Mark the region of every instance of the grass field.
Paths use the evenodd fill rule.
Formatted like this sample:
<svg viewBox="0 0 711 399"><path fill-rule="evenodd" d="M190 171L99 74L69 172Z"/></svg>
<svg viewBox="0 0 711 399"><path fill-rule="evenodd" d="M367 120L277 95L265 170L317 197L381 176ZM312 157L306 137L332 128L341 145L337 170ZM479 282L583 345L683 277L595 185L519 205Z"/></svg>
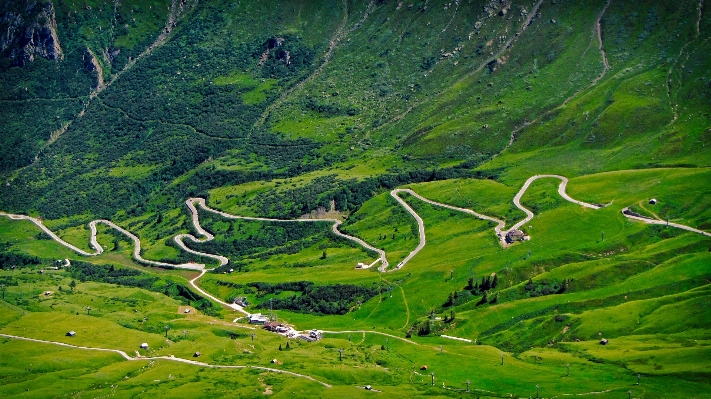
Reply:
<svg viewBox="0 0 711 399"><path fill-rule="evenodd" d="M250 302L245 311L266 313L269 300L295 305L274 310L277 319L301 330L328 330L317 343L291 339L246 325L243 314L202 297L189 284L197 272L143 266L132 259L133 243L102 224L97 231L103 254L85 258L49 239L32 223L0 217L0 333L50 341L45 343L0 337L0 397L339 397L620 398L711 398L711 238L693 232L629 220L622 209L711 232L711 115L708 110L711 93L711 16L705 3L694 0L642 2L597 0L500 2L302 1L54 1L52 18L34 15L47 5L10 0L1 7L0 28L8 33L0 55L0 138L0 211L36 216L68 243L90 252L88 222L108 218L140 238L143 258L170 263L198 262L216 268L217 261L184 252L172 240L178 234L196 234L185 200L204 197L210 207L238 215L291 219L319 213L343 220L341 230L385 251L392 268L418 246L418 223L389 193L394 187L409 188L429 199L493 216L512 226L526 216L512 201L526 180L537 173L568 176L568 194L575 199L605 206L594 210L565 201L557 194L559 179L535 180L520 201L536 215L521 228L532 238L502 249L491 222L400 195L423 218L427 243L400 271L355 270L356 263L373 263L376 255L333 235L328 223L293 224L230 220L200 210L202 226L216 236L211 242L187 243L193 249L227 256L230 264L197 280L199 287L225 302L244 295ZM36 59L21 68L13 64L14 41L34 22L50 25L64 54L61 60ZM121 350L135 360L92 348ZM352 291L362 293L336 301L331 297ZM300 375L281 374L254 367L271 367ZM97 275L74 273L87 265ZM57 266L64 258L75 264L68 269ZM284 283L305 282L301 292ZM225 369L178 361L194 360Z"/></svg>
<svg viewBox="0 0 711 399"><path fill-rule="evenodd" d="M30 346L46 346L50 349L25 356L23 361L46 363L45 385L60 384L62 374L77 369L73 376L98 391L113 389L128 396L139 387L147 393L164 384L140 376L169 374L153 378L168 386L200 390L205 396L218 395L221 378L237 378L241 396L261 395L268 386L274 394L298 396L321 395L363 396L368 392L355 386L369 385L390 396L448 396L464 394L466 379L479 397L532 396L538 384L544 397L604 391L602 397L616 397L629 391L647 398L704 396L707 390L709 330L709 239L697 234L629 221L620 214L621 208L655 196L660 215L676 214L678 222L698 226L706 223L706 170L662 169L605 173L571 179L567 190L577 200L612 204L599 210L586 209L558 198L556 180L536 181L521 201L537 215L525 228L533 239L504 250L500 249L491 223L402 196L426 222L427 246L402 270L391 275L353 268L354 259L365 254L357 248L327 248L328 258L321 259L323 241L296 253L248 259L248 272L206 275L198 284L225 300L233 291L218 281L240 284L257 281L280 282L307 280L316 283L382 284L391 288L343 316L276 311L279 319L303 328L354 332L329 335L314 344L293 339L285 352L286 338L231 321L240 315L226 310L217 318L194 312L187 315L178 311L185 304L151 291L83 281L71 292L67 272L50 270L40 274L37 267L3 271L1 277L7 284L0 333L99 348L120 349L131 355L190 357L200 350L199 360L210 364L273 367L308 375L335 387L327 388L301 378L245 369L212 369L160 360L127 362L118 356L6 339L4 345L11 352ZM415 247L414 220L385 193L375 197L349 218L345 230L385 249L393 264ZM509 225L523 216L510 202L518 187L516 178L500 182L462 179L409 185L424 197L505 218ZM51 241L38 239L31 223L3 220L3 239L20 251L50 259L78 257ZM498 276L497 303L479 305L479 295L451 308L443 305L449 292L463 292L470 275L476 282L493 272ZM129 243L121 240L118 248L91 260L128 266L157 274L161 271L131 264ZM529 278L534 285L571 281L566 292L532 297L526 289ZM3 388L9 394L22 391L18 367L6 363L8 373ZM434 336L419 337L411 327L428 319L432 310L437 317ZM89 238L81 226L62 230L64 237L79 246ZM205 224L219 236L226 228L215 221ZM61 365L43 362L42 358L62 359L68 355L72 360ZM439 333L469 339L473 344L441 338ZM98 239L109 247L113 239L104 229ZM165 271L176 278L188 279L191 273ZM457 313L454 321L442 321L452 309ZM643 385L636 387L636 373L642 374ZM104 376L106 388L95 377L99 371ZM150 344L147 352L137 347L142 341ZM64 336L69 329L78 332L74 338ZM268 299L249 296L252 304ZM338 361L338 348L344 348L343 361ZM605 347L597 343L602 337L610 341ZM436 385L431 387L431 372L435 372ZM413 338L403 340L409 330Z"/></svg>

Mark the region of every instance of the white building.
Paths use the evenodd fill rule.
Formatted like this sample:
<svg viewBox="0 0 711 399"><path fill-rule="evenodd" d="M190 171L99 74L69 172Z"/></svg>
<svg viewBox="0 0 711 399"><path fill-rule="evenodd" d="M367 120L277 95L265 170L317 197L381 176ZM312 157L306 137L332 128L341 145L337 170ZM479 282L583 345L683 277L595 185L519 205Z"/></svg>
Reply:
<svg viewBox="0 0 711 399"><path fill-rule="evenodd" d="M259 313L255 314L251 314L249 317L249 323L252 324L264 324L268 321L268 317Z"/></svg>

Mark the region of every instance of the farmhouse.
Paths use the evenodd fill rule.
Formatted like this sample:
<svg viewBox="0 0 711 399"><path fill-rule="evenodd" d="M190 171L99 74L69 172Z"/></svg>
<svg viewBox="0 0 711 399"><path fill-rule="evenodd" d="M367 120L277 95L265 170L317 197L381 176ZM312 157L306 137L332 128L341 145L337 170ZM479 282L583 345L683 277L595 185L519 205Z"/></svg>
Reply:
<svg viewBox="0 0 711 399"><path fill-rule="evenodd" d="M269 321L265 322L262 328L264 329L272 332L276 332L278 327L280 326L279 322L273 321Z"/></svg>
<svg viewBox="0 0 711 399"><path fill-rule="evenodd" d="M506 233L506 242L510 244L518 241L522 241L530 239L531 238L527 235L521 230L513 230Z"/></svg>
<svg viewBox="0 0 711 399"><path fill-rule="evenodd" d="M73 337L76 335L75 331L70 331L66 333L66 336Z"/></svg>
<svg viewBox="0 0 711 399"><path fill-rule="evenodd" d="M249 323L252 324L259 324L264 325L268 320L267 316L259 313L255 314L251 314L249 317Z"/></svg>

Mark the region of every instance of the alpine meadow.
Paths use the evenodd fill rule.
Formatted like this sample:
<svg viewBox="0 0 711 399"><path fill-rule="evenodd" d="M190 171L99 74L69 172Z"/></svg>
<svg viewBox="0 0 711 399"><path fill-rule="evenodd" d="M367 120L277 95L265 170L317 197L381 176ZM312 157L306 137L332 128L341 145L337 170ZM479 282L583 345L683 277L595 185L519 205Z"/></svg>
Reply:
<svg viewBox="0 0 711 399"><path fill-rule="evenodd" d="M711 399L711 3L701 0L1 0L0 11L0 398L262 398L489 398Z"/></svg>

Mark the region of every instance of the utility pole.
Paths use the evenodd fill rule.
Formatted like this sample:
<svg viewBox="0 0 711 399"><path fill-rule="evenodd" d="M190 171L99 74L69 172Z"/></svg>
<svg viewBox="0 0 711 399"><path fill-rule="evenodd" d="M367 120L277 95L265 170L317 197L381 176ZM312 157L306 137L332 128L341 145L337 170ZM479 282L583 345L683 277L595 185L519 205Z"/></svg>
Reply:
<svg viewBox="0 0 711 399"><path fill-rule="evenodd" d="M187 332L187 330L183 330L184 339L185 338L186 338L188 330Z"/></svg>
<svg viewBox="0 0 711 399"><path fill-rule="evenodd" d="M339 361L342 361L342 354L344 350L345 349L340 348L338 349L339 355Z"/></svg>
<svg viewBox="0 0 711 399"><path fill-rule="evenodd" d="M431 384L433 387L435 384L435 373L433 372L432 371L431 376L432 380L430 381L432 381Z"/></svg>
<svg viewBox="0 0 711 399"><path fill-rule="evenodd" d="M276 317L273 311L273 298L270 298L270 318L269 316L270 321L277 321L276 318Z"/></svg>
<svg viewBox="0 0 711 399"><path fill-rule="evenodd" d="M170 327L166 325L164 328L165 330L165 337L167 338L168 331L170 328Z"/></svg>
<svg viewBox="0 0 711 399"><path fill-rule="evenodd" d="M440 345L440 354L443 354L443 345Z"/></svg>
<svg viewBox="0 0 711 399"><path fill-rule="evenodd" d="M501 365L504 365L504 355L505 357L504 353L501 353Z"/></svg>
<svg viewBox="0 0 711 399"><path fill-rule="evenodd" d="M630 390L626 393L628 393L628 399L632 399L631 398L632 391Z"/></svg>
<svg viewBox="0 0 711 399"><path fill-rule="evenodd" d="M450 280L453 280L453 270L450 270Z"/></svg>
<svg viewBox="0 0 711 399"><path fill-rule="evenodd" d="M389 338L386 338L386 346L385 344L386 350L390 351L389 350Z"/></svg>
<svg viewBox="0 0 711 399"><path fill-rule="evenodd" d="M88 306L86 308L87 311L87 315L90 315L90 312L91 308L92 307Z"/></svg>
<svg viewBox="0 0 711 399"><path fill-rule="evenodd" d="M668 229L669 225L669 215L667 215L666 220L666 226Z"/></svg>
<svg viewBox="0 0 711 399"><path fill-rule="evenodd" d="M602 232L602 241L606 240L605 239L605 235L603 230Z"/></svg>
<svg viewBox="0 0 711 399"><path fill-rule="evenodd" d="M351 334L348 334L348 339L350 343L351 341Z"/></svg>
<svg viewBox="0 0 711 399"><path fill-rule="evenodd" d="M466 392L470 392L470 381L468 380L464 383L467 385L467 389Z"/></svg>
<svg viewBox="0 0 711 399"><path fill-rule="evenodd" d="M254 341L255 336L256 334L254 333L249 334L251 335L252 341L253 343Z"/></svg>
<svg viewBox="0 0 711 399"><path fill-rule="evenodd" d="M536 399L539 399L539 385L536 385Z"/></svg>
<svg viewBox="0 0 711 399"><path fill-rule="evenodd" d="M639 374L637 374L637 378L638 380L637 385L641 385L641 380L640 382L641 375Z"/></svg>
<svg viewBox="0 0 711 399"><path fill-rule="evenodd" d="M566 364L567 370L567 375L569 378L570 374L570 364Z"/></svg>

